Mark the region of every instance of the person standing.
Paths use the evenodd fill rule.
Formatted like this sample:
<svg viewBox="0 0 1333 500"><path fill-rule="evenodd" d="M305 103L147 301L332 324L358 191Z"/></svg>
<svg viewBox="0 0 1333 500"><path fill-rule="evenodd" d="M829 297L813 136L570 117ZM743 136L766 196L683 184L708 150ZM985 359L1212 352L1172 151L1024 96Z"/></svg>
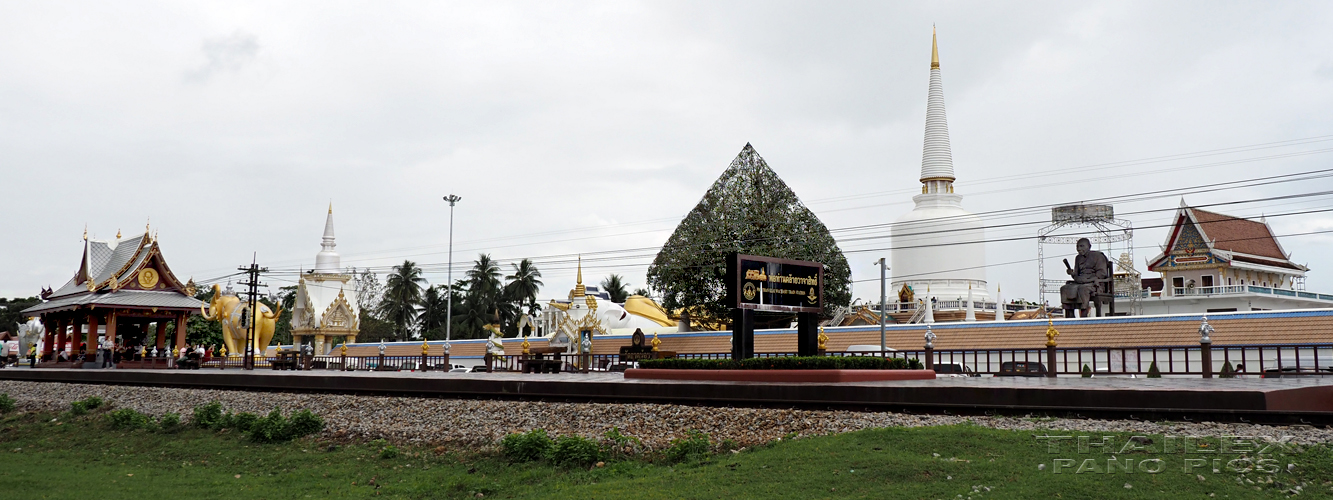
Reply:
<svg viewBox="0 0 1333 500"><path fill-rule="evenodd" d="M30 363L30 368L35 368L37 348L36 343L30 346L28 354L29 359Z"/></svg>

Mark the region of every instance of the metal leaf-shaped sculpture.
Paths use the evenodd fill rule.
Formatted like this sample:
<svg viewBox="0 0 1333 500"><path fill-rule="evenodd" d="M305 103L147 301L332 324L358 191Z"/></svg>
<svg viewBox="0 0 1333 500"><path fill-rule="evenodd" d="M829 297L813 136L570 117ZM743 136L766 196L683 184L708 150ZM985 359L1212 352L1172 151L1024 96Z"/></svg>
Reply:
<svg viewBox="0 0 1333 500"><path fill-rule="evenodd" d="M649 268L647 276L649 285L662 293L663 305L668 309L688 308L694 314L704 314L715 320L727 319L729 310L725 304L725 287L726 257L730 252L820 262L825 265L824 303L830 312L836 306L846 306L850 300L850 270L845 257L826 227L770 168L749 143L679 225Z"/></svg>

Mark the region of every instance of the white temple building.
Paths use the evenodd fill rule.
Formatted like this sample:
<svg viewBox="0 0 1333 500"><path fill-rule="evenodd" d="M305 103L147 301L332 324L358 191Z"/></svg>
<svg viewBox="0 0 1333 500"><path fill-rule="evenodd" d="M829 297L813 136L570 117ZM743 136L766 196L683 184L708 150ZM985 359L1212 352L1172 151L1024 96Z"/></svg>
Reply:
<svg viewBox="0 0 1333 500"><path fill-rule="evenodd" d="M291 319L293 343L299 345L312 340L316 354L328 354L334 346L343 342L354 343L359 332L358 291L351 275L343 272L340 265L340 257L336 250L332 209L330 204L322 239L322 247L316 258L316 264L314 269L301 275Z"/></svg>
<svg viewBox="0 0 1333 500"><path fill-rule="evenodd" d="M940 317L940 311L952 309L969 318L984 310L989 310L985 319L993 318L994 304L987 290L985 267L985 233L980 218L962 208L962 196L954 191L955 175L946 118L937 43L932 33L932 51L923 156L920 176L921 194L914 196L915 208L897 220L892 227L891 271L893 275L891 289L899 295L900 304L892 312L916 309L915 304L935 299L932 315L914 315L912 323L921 321L917 316ZM970 309L966 304L969 295L974 303Z"/></svg>

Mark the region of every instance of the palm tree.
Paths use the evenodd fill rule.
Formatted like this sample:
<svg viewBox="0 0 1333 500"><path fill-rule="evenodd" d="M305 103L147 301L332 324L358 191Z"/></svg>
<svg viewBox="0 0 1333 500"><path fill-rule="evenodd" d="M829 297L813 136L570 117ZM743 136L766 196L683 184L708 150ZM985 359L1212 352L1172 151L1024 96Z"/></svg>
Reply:
<svg viewBox="0 0 1333 500"><path fill-rule="evenodd" d="M650 297L651 293L648 289L640 287L634 290L633 295L639 295L645 297Z"/></svg>
<svg viewBox="0 0 1333 500"><path fill-rule="evenodd" d="M422 283L426 282L421 276L422 270L411 261L406 261L401 265L393 267L393 273L388 275L386 279L384 296L379 306L379 312L382 318L387 321L393 326L396 338L403 340L407 339L418 317L417 307L422 303Z"/></svg>
<svg viewBox="0 0 1333 500"><path fill-rule="evenodd" d="M497 263L487 254L479 254L479 258L474 263L474 267L466 271L465 275L469 282L469 292L474 296L486 299L485 302L492 302L498 299L501 291L500 279L503 274Z"/></svg>
<svg viewBox="0 0 1333 500"><path fill-rule="evenodd" d="M445 287L441 285L428 287L424 294L422 302L422 309L420 318L422 335L431 338L427 334L443 327L447 317L448 307Z"/></svg>
<svg viewBox="0 0 1333 500"><path fill-rule="evenodd" d="M617 303L624 303L628 297L629 293L626 289L628 283L623 282L623 277L614 273L601 281L601 286L602 290L607 292L610 296L611 301Z"/></svg>
<svg viewBox="0 0 1333 500"><path fill-rule="evenodd" d="M514 273L505 277L509 281L505 288L505 293L509 300L522 306L526 305L528 314L535 314L541 308L536 302L536 297L543 283L540 279L542 275L539 269L528 259L523 259L519 264L512 264Z"/></svg>

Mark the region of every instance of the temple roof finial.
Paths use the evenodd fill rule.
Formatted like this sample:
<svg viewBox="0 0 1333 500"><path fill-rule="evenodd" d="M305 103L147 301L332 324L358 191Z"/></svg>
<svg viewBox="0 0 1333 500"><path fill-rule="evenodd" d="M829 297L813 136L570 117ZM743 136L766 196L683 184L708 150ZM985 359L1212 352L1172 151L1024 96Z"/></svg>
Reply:
<svg viewBox="0 0 1333 500"><path fill-rule="evenodd" d="M576 280L576 285L570 296L571 300L577 297L584 297L586 294L586 286L582 283L581 260L581 254L578 257Z"/></svg>
<svg viewBox="0 0 1333 500"><path fill-rule="evenodd" d="M940 69L937 41L934 24L932 25L932 50L931 69Z"/></svg>
<svg viewBox="0 0 1333 500"><path fill-rule="evenodd" d="M332 204L330 199L328 210L328 214L332 215Z"/></svg>

